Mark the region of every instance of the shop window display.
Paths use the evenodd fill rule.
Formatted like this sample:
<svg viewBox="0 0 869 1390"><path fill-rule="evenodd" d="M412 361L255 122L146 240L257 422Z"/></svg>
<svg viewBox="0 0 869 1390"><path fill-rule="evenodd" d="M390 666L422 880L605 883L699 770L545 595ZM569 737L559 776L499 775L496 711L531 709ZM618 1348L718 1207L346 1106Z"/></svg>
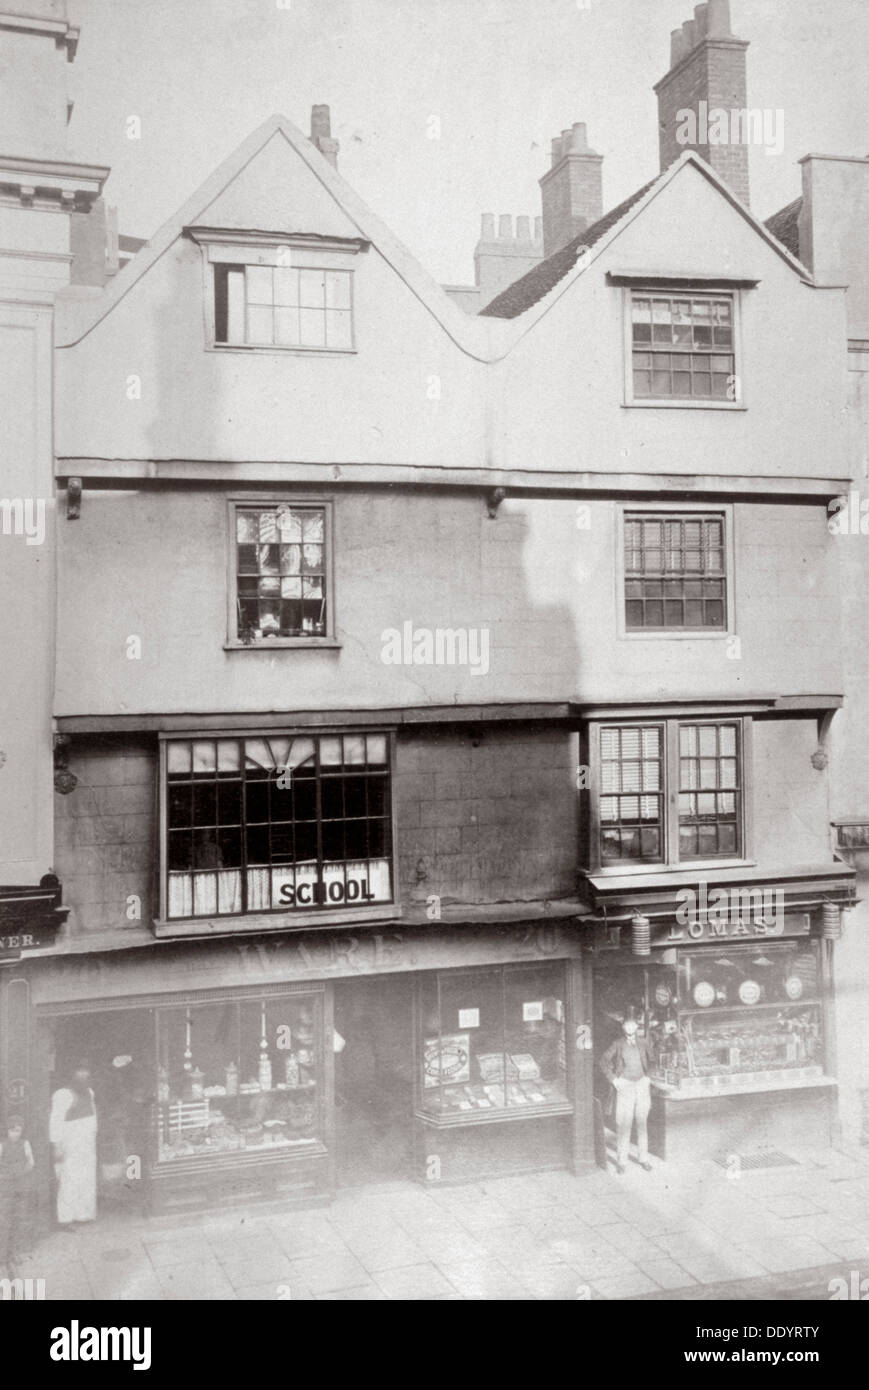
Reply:
<svg viewBox="0 0 869 1390"><path fill-rule="evenodd" d="M704 1094L732 1089L765 1088L809 1083L824 1075L819 970L815 942L794 942L737 946L722 943L721 949L679 950L677 967L649 969L646 973L646 1031L650 1046L653 1081L680 1094Z"/></svg>
<svg viewBox="0 0 869 1390"><path fill-rule="evenodd" d="M467 1121L567 1107L563 968L556 966L438 972L421 980L419 1001L420 1109L427 1118L441 1121Z"/></svg>
<svg viewBox="0 0 869 1390"><path fill-rule="evenodd" d="M283 1153L315 1147L320 1142L322 1075L320 996L291 995L252 1000L224 1000L160 1010L158 1017L157 1140L159 1163L209 1156Z"/></svg>

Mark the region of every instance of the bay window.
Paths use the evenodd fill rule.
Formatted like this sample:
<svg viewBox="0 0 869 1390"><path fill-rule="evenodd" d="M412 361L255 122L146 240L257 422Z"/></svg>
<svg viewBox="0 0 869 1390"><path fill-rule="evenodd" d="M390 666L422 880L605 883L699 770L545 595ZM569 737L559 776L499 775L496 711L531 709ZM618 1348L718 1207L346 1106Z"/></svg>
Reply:
<svg viewBox="0 0 869 1390"><path fill-rule="evenodd" d="M738 859L745 855L744 766L745 721L741 718L714 720L686 718L592 724L590 741L594 771L590 857L592 867L639 864L679 865L694 861Z"/></svg>
<svg viewBox="0 0 869 1390"><path fill-rule="evenodd" d="M338 908L356 910L393 900L390 737L384 732L309 734L267 732L261 735L172 738L164 742L164 918L179 919L273 912L306 913Z"/></svg>

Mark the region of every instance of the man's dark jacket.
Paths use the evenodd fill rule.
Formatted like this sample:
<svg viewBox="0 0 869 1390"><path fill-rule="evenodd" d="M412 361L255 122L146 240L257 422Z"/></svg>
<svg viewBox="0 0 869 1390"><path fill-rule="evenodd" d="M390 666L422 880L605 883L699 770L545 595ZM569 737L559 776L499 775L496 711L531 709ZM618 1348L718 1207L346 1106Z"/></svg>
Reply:
<svg viewBox="0 0 869 1390"><path fill-rule="evenodd" d="M638 1034L634 1044L630 1044L624 1036L617 1038L606 1051L600 1061L600 1067L604 1074L611 1083L623 1074L625 1069L625 1052L628 1047L635 1045L646 1076L650 1071L647 1041Z"/></svg>

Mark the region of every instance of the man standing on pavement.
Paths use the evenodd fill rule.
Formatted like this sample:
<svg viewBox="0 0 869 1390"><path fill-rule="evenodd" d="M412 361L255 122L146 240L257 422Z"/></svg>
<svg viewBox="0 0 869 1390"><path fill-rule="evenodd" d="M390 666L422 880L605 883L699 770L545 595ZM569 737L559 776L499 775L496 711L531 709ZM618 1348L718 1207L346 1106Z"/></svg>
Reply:
<svg viewBox="0 0 869 1390"><path fill-rule="evenodd" d="M645 1039L638 1035L638 1024L630 1012L622 1022L622 1036L614 1041L605 1053L600 1062L601 1069L615 1090L615 1114L617 1145L616 1172L624 1174L633 1123L636 1118L638 1162L644 1170L650 1171L652 1166L648 1159L647 1120L651 1104L648 1051Z"/></svg>

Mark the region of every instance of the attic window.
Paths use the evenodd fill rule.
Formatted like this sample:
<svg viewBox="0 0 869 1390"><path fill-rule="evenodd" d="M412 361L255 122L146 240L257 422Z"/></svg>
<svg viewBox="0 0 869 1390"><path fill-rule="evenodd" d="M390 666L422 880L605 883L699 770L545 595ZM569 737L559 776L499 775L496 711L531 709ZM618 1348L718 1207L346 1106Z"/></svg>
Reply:
<svg viewBox="0 0 869 1390"><path fill-rule="evenodd" d="M637 402L660 400L671 402L736 402L739 398L735 355L734 294L705 294L691 290L681 293L636 290L631 295L631 332L633 400Z"/></svg>
<svg viewBox="0 0 869 1390"><path fill-rule="evenodd" d="M353 347L352 270L308 266L270 265L223 262L213 264L214 309L214 341L216 346L239 346L350 351Z"/></svg>

